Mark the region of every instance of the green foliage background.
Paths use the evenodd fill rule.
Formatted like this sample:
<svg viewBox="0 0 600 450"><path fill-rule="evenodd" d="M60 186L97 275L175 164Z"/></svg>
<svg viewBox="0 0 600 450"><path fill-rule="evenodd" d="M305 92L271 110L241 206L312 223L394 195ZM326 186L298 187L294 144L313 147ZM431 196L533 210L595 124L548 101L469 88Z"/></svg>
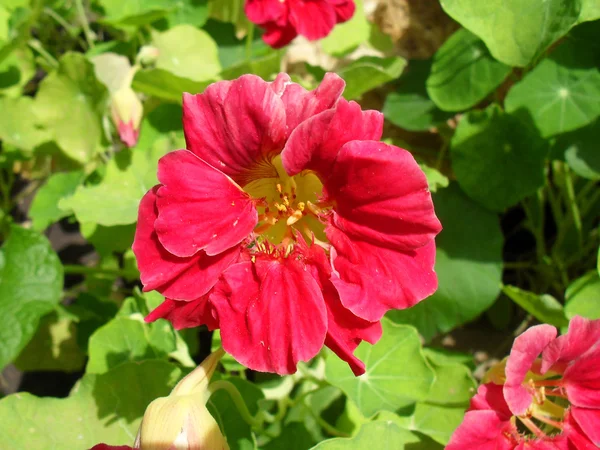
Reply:
<svg viewBox="0 0 600 450"><path fill-rule="evenodd" d="M506 356L515 331L540 321L565 329L573 315L600 318L599 236L600 198L600 8L595 0L432 0L441 18L431 26L446 30L428 58L414 57L371 11L381 1L357 1L357 14L320 42L272 50L244 16L242 0L1 0L0 9L0 370L5 369L0 380L0 448L6 450L86 449L101 441L115 445L132 444L145 408L152 399L167 394L179 379L220 343L219 334L200 330L177 332L166 321L144 324L143 317L163 300L157 293L141 294L132 244L139 199L156 181L157 160L168 151L185 147L181 124L181 92L200 93L211 83L253 73L270 80L282 69L309 90L316 87L326 71L336 71L347 83L344 97L385 113L385 140L413 152L428 177L436 208L444 229L437 239L439 291L410 310L390 312L384 320L384 336L374 347L364 342L356 352L367 364L367 374L355 379L347 365L326 351L288 378L248 372L230 357L224 357L219 376L234 383L251 413L264 418L260 426L246 424L227 392L215 393L208 404L232 449L442 449L461 420L488 361ZM110 103L115 91L110 78L135 64L137 69L131 85L144 107L139 141L131 150L123 145L110 118ZM43 390L16 393L6 374L16 369L41 384L72 374L67 398L42 396ZM73 258L60 251L58 233L68 227L77 229L79 238L92 252L92 258ZM418 30L418 14L404 18ZM385 11L398 21L398 11Z"/></svg>

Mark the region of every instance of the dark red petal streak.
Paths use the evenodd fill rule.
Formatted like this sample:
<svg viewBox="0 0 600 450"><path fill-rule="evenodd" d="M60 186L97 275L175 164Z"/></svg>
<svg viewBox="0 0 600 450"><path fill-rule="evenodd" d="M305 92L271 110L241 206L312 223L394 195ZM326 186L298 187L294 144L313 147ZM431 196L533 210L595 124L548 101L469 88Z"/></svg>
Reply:
<svg viewBox="0 0 600 450"><path fill-rule="evenodd" d="M282 260L258 259L255 263L244 262L233 265L223 274L223 278L211 296L211 301L217 310L220 323L223 348L242 364L254 370L284 374L295 373L297 361L307 361L316 355L323 346L327 329L327 313L322 293L316 281L299 261L291 256Z"/></svg>
<svg viewBox="0 0 600 450"><path fill-rule="evenodd" d="M325 110L301 123L292 133L282 153L282 161L288 175L294 175L306 169L314 170L324 182L331 173L333 165L342 147L347 143L354 140L377 140L381 138L383 127L383 115L377 111L368 110L363 112L357 103L339 99L335 109Z"/></svg>
<svg viewBox="0 0 600 450"><path fill-rule="evenodd" d="M156 206L156 192L160 186L156 186L143 197L140 203L138 214L138 222L132 248L136 257L145 291L156 290L170 298L185 300L191 300L203 295L214 286L223 270L236 261L240 252L238 248L233 248L217 256L208 256L202 250L192 257L182 258L173 255L164 248L158 239L154 226L158 214Z"/></svg>
<svg viewBox="0 0 600 450"><path fill-rule="evenodd" d="M162 318L167 320L178 330L206 325L210 331L219 327L219 323L217 319L213 308L208 299L208 294L198 299L190 301L178 301L170 299L165 299L165 301L146 316L145 322L153 322Z"/></svg>
<svg viewBox="0 0 600 450"><path fill-rule="evenodd" d="M333 168L331 175L325 182L325 194L334 204L333 224L352 237L397 250L411 250L429 243L441 229L441 225L435 214L431 197L425 175L408 151L376 141L353 141L344 145L340 151Z"/></svg>
<svg viewBox="0 0 600 450"><path fill-rule="evenodd" d="M252 199L244 192L228 177L187 150L180 150L169 153L160 159L158 169L158 179L162 184L157 193L158 218L154 224L160 241L167 250L176 256L185 257L191 256L201 250L210 255L216 255L238 244L250 234L258 220L258 215Z"/></svg>
<svg viewBox="0 0 600 450"><path fill-rule="evenodd" d="M548 344L555 339L557 332L556 328L546 324L534 326L530 328L516 338L513 344L509 358L508 357L505 370L506 376L506 381L503 389L504 395L511 412L515 415L523 415L531 404L532 400L532 393L527 389L523 385L527 372L531 369L534 362Z"/></svg>
<svg viewBox="0 0 600 450"><path fill-rule="evenodd" d="M183 119L187 148L209 164L233 178L237 183L243 186L251 180L267 176L276 176L276 171L269 164L270 158L282 150L286 133L285 110L281 98L274 92L269 83L254 75L244 75L233 81L223 81L213 84L201 94L194 95L184 94Z"/></svg>
<svg viewBox="0 0 600 450"><path fill-rule="evenodd" d="M332 281L339 293L342 304L357 316L369 321L378 321L389 309L403 309L413 306L437 290L437 277L433 269L435 261L435 245L433 241L427 245L413 251L402 252L375 246L363 241L354 241L338 229L330 225L326 230L327 236L332 245L331 253L333 266L337 274L332 275Z"/></svg>

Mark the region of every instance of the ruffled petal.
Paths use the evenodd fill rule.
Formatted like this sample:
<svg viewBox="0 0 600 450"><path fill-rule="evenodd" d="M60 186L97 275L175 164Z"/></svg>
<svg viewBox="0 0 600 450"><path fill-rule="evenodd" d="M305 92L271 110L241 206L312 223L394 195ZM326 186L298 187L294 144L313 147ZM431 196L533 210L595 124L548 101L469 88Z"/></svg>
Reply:
<svg viewBox="0 0 600 450"><path fill-rule="evenodd" d="M578 316L574 316L569 323L569 328L567 333L559 337L548 345L544 350L542 357L542 362L541 371L544 373L549 370L563 372L565 364L573 361L589 351L593 351L596 347L600 346L600 320L591 320Z"/></svg>
<svg viewBox="0 0 600 450"><path fill-rule="evenodd" d="M435 255L435 245L434 240L424 247L408 252L402 252L375 246L363 241L354 241L334 226L329 225L326 229L327 236L332 245L331 258L335 272L331 279L339 294L342 304L357 316L369 321L378 321L389 309L403 309L413 306L437 290L437 277L434 271Z"/></svg>
<svg viewBox="0 0 600 450"><path fill-rule="evenodd" d="M365 364L353 354L355 350L363 340L374 344L381 338L382 332L381 322L370 322L358 317L342 305L337 292L330 280L332 269L323 249L317 245L306 246L305 242L301 237L298 241L302 253L306 255L307 268L312 271L313 277L318 281L321 288L327 309L327 318L328 328L325 343L339 358L348 363L351 369L356 376L362 375L365 371Z"/></svg>
<svg viewBox="0 0 600 450"><path fill-rule="evenodd" d="M327 329L327 313L322 293L317 282L293 254L280 260L259 255L255 263L243 262L232 266L222 275L222 280L216 287L210 298L217 311L220 323L223 348L242 364L254 370L282 374L290 374L295 372L298 361L307 361L316 355L323 346Z"/></svg>
<svg viewBox="0 0 600 450"><path fill-rule="evenodd" d="M246 0L244 10L245 8L245 13L249 20L254 23L260 25L270 22L276 22L281 19L285 19L287 15L287 7L286 3L279 0Z"/></svg>
<svg viewBox="0 0 600 450"><path fill-rule="evenodd" d="M314 170L324 180L328 178L341 148L347 143L354 140L377 140L381 138L383 127L383 116L380 112L371 110L362 111L357 103L340 99L334 110L325 110L301 123L292 133L282 153L282 161L287 173L292 176L306 169Z"/></svg>
<svg viewBox="0 0 600 450"><path fill-rule="evenodd" d="M173 326L177 330L196 327L206 325L210 331L219 328L219 323L214 310L208 299L208 295L205 295L193 301L178 301L170 299L165 299L165 301L146 316L145 322L153 322L161 318L168 320Z"/></svg>
<svg viewBox="0 0 600 450"><path fill-rule="evenodd" d="M285 111L282 100L271 88L269 83L254 75L244 75L233 81L222 81L209 86L204 93L195 95L184 93L183 104L183 122L187 148L209 164L225 173L242 186L257 178L278 176L269 160L282 150L286 133Z"/></svg>
<svg viewBox="0 0 600 450"><path fill-rule="evenodd" d="M335 73L327 73L317 88L310 92L297 83L289 83L286 87L283 93L282 98L286 111L286 122L288 131L288 135L300 124L311 117L326 110L333 108L339 100L345 86L345 81Z"/></svg>
<svg viewBox="0 0 600 450"><path fill-rule="evenodd" d="M597 446L600 447L600 409L596 409L572 407L570 410L570 414L581 430L584 435ZM566 423L570 422L567 419Z"/></svg>
<svg viewBox="0 0 600 450"><path fill-rule="evenodd" d="M498 385L493 383L486 383L478 387L477 394L471 399L469 410L492 410L496 412L502 420L508 421L512 416L512 414L504 398L502 385Z"/></svg>
<svg viewBox="0 0 600 450"><path fill-rule="evenodd" d="M531 404L533 397L531 392L523 385L527 372L531 370L533 363L542 352L548 344L556 338L557 329L549 325L538 325L530 328L516 338L513 344L510 355L507 360L505 371L506 375L506 379L503 390L504 396L511 411L515 416L523 415Z"/></svg>
<svg viewBox="0 0 600 450"><path fill-rule="evenodd" d="M325 182L326 197L334 204L333 222L335 226L354 238L401 251L411 250L429 243L441 230L441 225L435 214L431 197L425 175L409 152L397 147L374 141L353 141L344 145L339 153L330 176Z"/></svg>
<svg viewBox="0 0 600 450"><path fill-rule="evenodd" d="M337 20L335 8L327 2L321 1L292 1L290 4L289 21L295 28L299 34L305 37L309 40L315 40L320 39L328 35L336 24Z"/></svg>
<svg viewBox="0 0 600 450"><path fill-rule="evenodd" d="M156 186L145 195L140 202L136 232L132 248L136 257L145 291L157 290L167 297L179 300L192 300L207 293L216 283L222 271L238 260L240 248L233 248L217 256L208 256L203 250L191 257L180 258L169 253L162 245L158 239L154 226L158 213L156 206L156 192L160 186Z"/></svg>
<svg viewBox="0 0 600 450"><path fill-rule="evenodd" d="M462 423L456 430L451 437L450 441L444 449L448 450L513 450L517 444L511 437L511 432L516 432L516 428L508 421L503 420L493 411L485 410L487 411L470 411L466 413Z"/></svg>
<svg viewBox="0 0 600 450"><path fill-rule="evenodd" d="M600 348L597 342L592 343L588 340L588 348L592 347L593 351L588 351L568 366L564 373L563 379L566 389L567 397L573 406L591 408L600 408ZM597 425L600 426L600 421Z"/></svg>
<svg viewBox="0 0 600 450"><path fill-rule="evenodd" d="M238 244L252 232L258 221L258 214L250 196L243 191L228 177L187 150L181 150L168 153L159 161L158 178L162 184L157 193L157 205L159 213L155 226L159 240L170 253L180 257L192 256L203 249L208 255L216 255Z"/></svg>

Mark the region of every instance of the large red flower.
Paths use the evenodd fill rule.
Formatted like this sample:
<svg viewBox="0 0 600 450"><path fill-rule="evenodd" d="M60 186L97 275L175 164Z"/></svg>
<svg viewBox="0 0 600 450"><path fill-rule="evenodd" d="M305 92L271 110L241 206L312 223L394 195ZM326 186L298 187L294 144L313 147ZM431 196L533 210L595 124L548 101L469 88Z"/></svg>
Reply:
<svg viewBox="0 0 600 450"><path fill-rule="evenodd" d="M266 30L262 37L266 43L275 48L283 47L299 34L310 40L320 39L328 35L336 24L349 20L355 12L354 0L245 0L245 11L248 19Z"/></svg>
<svg viewBox="0 0 600 450"><path fill-rule="evenodd" d="M157 289L168 299L146 319L167 318L178 328L206 325L211 329L220 328L224 349L249 368L283 374L295 372L297 362L311 359L325 344L350 365L356 375L364 372L364 364L352 354L362 340L375 343L381 335L380 319L389 309L403 309L414 305L435 291L438 283L433 268L435 256L434 237L440 230L425 177L408 151L379 142L384 118L378 111L362 111L358 104L340 98L345 83L337 76L329 73L315 91L307 91L282 74L272 84L252 75L213 84L201 95L184 94L184 128L188 150L172 151L159 161L158 177L161 184L149 191L141 201L134 246L145 291Z"/></svg>

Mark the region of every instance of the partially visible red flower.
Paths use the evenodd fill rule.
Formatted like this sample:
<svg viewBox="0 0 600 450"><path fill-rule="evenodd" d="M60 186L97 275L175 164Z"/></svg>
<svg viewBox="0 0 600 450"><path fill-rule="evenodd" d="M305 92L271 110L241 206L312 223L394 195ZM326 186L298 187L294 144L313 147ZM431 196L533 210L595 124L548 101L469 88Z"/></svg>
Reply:
<svg viewBox="0 0 600 450"><path fill-rule="evenodd" d="M359 105L340 98L345 83L335 74L327 74L319 88L309 93L282 73L272 84L252 75L213 84L201 95L184 95L184 130L188 149L169 153L159 161L158 178L161 184L149 191L141 201L134 247L145 291L156 289L168 299L147 317L147 321L166 317L177 329L205 324L211 329L220 328L224 349L249 368L283 374L295 372L297 362L311 360L325 344L350 365L355 374L364 373L364 364L352 354L361 341L375 343L381 335L380 319L389 310L411 307L435 291L438 282L433 270L435 255L434 237L440 230L424 175L409 152L380 142L384 117L377 111L362 111Z"/></svg>
<svg viewBox="0 0 600 450"><path fill-rule="evenodd" d="M577 316L570 321L568 333L558 338L556 328L549 325L540 325L532 327L516 338L510 354L505 363L505 376L499 375L499 370L493 369L491 379L498 384L488 383L480 387L463 422L453 435L448 450L458 450L471 448L544 449L588 450L600 448L600 343L600 320L591 321ZM517 421L532 434L527 436L518 431ZM555 431L542 431L541 426Z"/></svg>
<svg viewBox="0 0 600 450"><path fill-rule="evenodd" d="M349 20L355 12L354 0L245 0L245 11L248 19L264 29L263 39L266 43L275 48L283 47L299 34L310 40L320 39L328 35L336 24Z"/></svg>

